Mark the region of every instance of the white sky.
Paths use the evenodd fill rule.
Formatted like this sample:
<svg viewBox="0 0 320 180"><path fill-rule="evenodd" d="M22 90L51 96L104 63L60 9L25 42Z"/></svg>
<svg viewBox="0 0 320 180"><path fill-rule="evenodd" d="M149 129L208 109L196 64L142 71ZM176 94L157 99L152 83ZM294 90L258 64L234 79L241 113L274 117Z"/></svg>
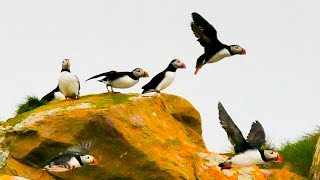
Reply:
<svg viewBox="0 0 320 180"><path fill-rule="evenodd" d="M87 78L99 73L111 70L130 71L138 66L144 69L152 76L163 70L174 57L184 61L187 66L187 70L178 70L174 83L163 92L179 95L189 100L201 114L203 122L203 134L208 149L214 151L225 151L230 145L224 131L218 122L217 102L221 101L231 116L246 136L253 120L259 120L263 125L269 139L278 145L287 140L293 140L320 125L319 79L320 75L319 47L320 35L318 1L272 0L261 3L255 0L241 1L220 1L206 0L201 2L188 0L164 1L132 0L104 1L72 1L58 0L54 1L32 0L0 0L0 82L1 86L0 119L5 119L14 115L17 105L28 95L35 95L41 97L56 87L62 61L65 57L71 59L71 71L77 74L82 84L81 94L101 93L106 91L104 84L94 81L84 82ZM197 41L190 28L191 15L193 11L200 13L217 29L219 39L226 44L238 44L246 48L247 55L231 57L217 63L204 66L197 76L193 75L196 59L203 53L203 49ZM133 88L121 92L141 92L141 87L151 78L143 79Z"/></svg>

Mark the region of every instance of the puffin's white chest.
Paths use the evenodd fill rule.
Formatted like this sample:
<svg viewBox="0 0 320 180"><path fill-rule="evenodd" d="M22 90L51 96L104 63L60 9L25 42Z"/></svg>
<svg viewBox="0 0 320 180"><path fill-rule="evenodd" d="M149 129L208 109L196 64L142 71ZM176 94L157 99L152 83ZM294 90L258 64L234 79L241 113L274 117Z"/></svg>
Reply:
<svg viewBox="0 0 320 180"><path fill-rule="evenodd" d="M210 60L206 62L209 63L214 63L221 60L222 59L226 57L231 56L230 52L226 49L225 48L221 50L209 59Z"/></svg>
<svg viewBox="0 0 320 180"><path fill-rule="evenodd" d="M133 86L139 82L139 80L135 80L130 77L127 75L124 76L115 80L111 82L108 81L107 84L111 85L112 87L119 88L129 88Z"/></svg>
<svg viewBox="0 0 320 180"><path fill-rule="evenodd" d="M62 94L67 97L78 96L79 96L80 85L78 79L74 74L67 72L61 72L61 74L59 80L59 87Z"/></svg>
<svg viewBox="0 0 320 180"><path fill-rule="evenodd" d="M156 91L160 91L168 87L173 81L175 77L175 72L168 71L165 73L165 77L164 78L159 84L156 88Z"/></svg>
<svg viewBox="0 0 320 180"><path fill-rule="evenodd" d="M68 163L72 169L76 168L81 167L81 166L78 160L74 157L72 157L68 162Z"/></svg>
<svg viewBox="0 0 320 180"><path fill-rule="evenodd" d="M245 166L249 166L257 164L263 164L265 163L262 159L260 152L257 150L249 150L245 152L237 155L231 158L231 161L233 165Z"/></svg>

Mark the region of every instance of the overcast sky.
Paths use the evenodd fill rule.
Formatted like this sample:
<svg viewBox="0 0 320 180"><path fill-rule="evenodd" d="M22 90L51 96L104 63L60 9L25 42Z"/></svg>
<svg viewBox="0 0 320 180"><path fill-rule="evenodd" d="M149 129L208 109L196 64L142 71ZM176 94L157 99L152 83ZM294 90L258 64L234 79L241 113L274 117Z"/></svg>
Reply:
<svg viewBox="0 0 320 180"><path fill-rule="evenodd" d="M177 71L176 78L172 85L162 92L179 95L187 99L195 106L202 116L204 138L209 151L224 151L230 146L226 134L219 124L217 108L217 102L221 101L230 115L246 136L253 120L260 120L269 139L278 145L288 140L294 140L307 132L312 132L320 123L319 98L320 86L319 31L319 1L276 0L264 1L217 1L212 0L198 1L181 0L169 1L132 0L100 1L58 0L54 1L34 0L0 0L0 82L1 86L0 101L0 119L4 120L14 115L17 105L28 95L35 95L41 97L56 87L62 60L68 57L71 61L71 69L79 78L82 84L81 95L106 92L105 86L95 81L85 82L87 78L99 73L111 70L130 71L137 67L145 69L152 76L163 70L173 58L179 58L187 65L187 69ZM238 44L246 49L248 55L229 57L217 63L204 66L197 76L193 75L196 59L203 53L203 49L197 41L190 28L191 15L194 11L200 13L217 29L219 39L226 44ZM141 87L151 79L145 77L135 87L121 92L141 92Z"/></svg>

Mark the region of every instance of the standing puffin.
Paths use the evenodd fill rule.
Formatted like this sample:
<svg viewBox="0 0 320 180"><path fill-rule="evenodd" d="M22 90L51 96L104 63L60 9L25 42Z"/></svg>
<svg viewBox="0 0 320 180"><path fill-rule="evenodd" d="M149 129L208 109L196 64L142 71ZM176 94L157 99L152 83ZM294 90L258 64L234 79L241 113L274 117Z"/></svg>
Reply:
<svg viewBox="0 0 320 180"><path fill-rule="evenodd" d="M105 83L106 85L107 91L110 92L108 88L109 85L111 88L111 92L115 92L113 91L113 87L116 88L129 88L133 86L139 82L139 78L144 77L149 77L148 73L142 69L141 68L137 68L130 72L123 72L111 71L99 74L88 79L86 81L103 76L104 76L104 78L97 81Z"/></svg>
<svg viewBox="0 0 320 180"><path fill-rule="evenodd" d="M73 170L80 167L84 165L96 165L99 163L98 160L88 153L89 153L89 149L91 146L91 142L85 142L81 144L80 145L69 148L68 150L62 153L61 153L56 157L51 160L50 160L49 164L45 166L43 170L51 172L63 172L71 170Z"/></svg>
<svg viewBox="0 0 320 180"><path fill-rule="evenodd" d="M60 91L59 86L56 87L56 88L47 94L43 97L42 97L41 101L45 101L48 102L54 100L61 100L65 99L65 97Z"/></svg>
<svg viewBox="0 0 320 180"><path fill-rule="evenodd" d="M186 66L181 60L175 59L171 61L167 68L163 71L159 73L154 77L151 80L151 81L142 87L143 91L142 94L153 92L161 93L160 92L160 91L168 87L173 81L175 77L176 70L179 68L185 69L186 67Z"/></svg>
<svg viewBox="0 0 320 180"><path fill-rule="evenodd" d="M191 28L194 33L194 34L198 39L199 43L204 47L204 54L201 55L197 60L196 66L196 70L194 74L197 74L198 72L202 67L204 65L208 63L214 63L226 57L227 57L238 54L242 55L246 53L245 49L238 45L226 45L220 42L217 37L217 32L215 28L202 17L202 16L195 12L194 13L193 11L192 16L193 21L191 23Z"/></svg>
<svg viewBox="0 0 320 180"><path fill-rule="evenodd" d="M250 132L247 137L247 139L244 138L241 132L226 111L221 103L219 101L218 106L220 123L225 130L228 136L229 140L234 147L235 155L231 157L224 162L219 164L220 169L230 169L234 165L241 166L241 167L254 165L259 164L263 164L271 161L278 162L282 162L282 156L277 152L273 150L269 149L261 149L266 142L266 136L263 128L261 124L257 121L253 122L251 128Z"/></svg>
<svg viewBox="0 0 320 180"><path fill-rule="evenodd" d="M66 98L78 99L80 94L80 84L79 80L75 74L71 73L70 68L70 64L69 59L64 59L62 63L62 68L61 73L59 79L59 85L58 85L61 92Z"/></svg>

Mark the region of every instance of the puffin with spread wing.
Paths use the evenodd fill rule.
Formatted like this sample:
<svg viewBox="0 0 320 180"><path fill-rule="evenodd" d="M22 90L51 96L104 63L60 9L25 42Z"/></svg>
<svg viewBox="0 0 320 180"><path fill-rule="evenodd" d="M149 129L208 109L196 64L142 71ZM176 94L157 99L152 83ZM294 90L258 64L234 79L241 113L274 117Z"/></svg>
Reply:
<svg viewBox="0 0 320 180"><path fill-rule="evenodd" d="M262 149L262 147L266 142L266 136L263 128L259 121L253 122L251 128L250 132L248 135L247 139L245 139L241 132L226 111L221 103L219 101L218 106L220 123L225 130L231 143L234 147L235 155L229 158L224 162L220 163L219 166L222 169L230 169L234 165L243 167L248 166L259 164L263 164L272 161L278 162L282 162L282 156L277 152L271 149Z"/></svg>
<svg viewBox="0 0 320 180"><path fill-rule="evenodd" d="M208 63L214 63L221 60L226 57L232 56L238 54L242 55L247 53L243 47L242 47L238 45L228 45L221 43L217 37L217 32L215 28L199 14L193 11L192 16L191 28L194 34L198 39L199 43L204 47L204 54L201 55L197 60L196 66L196 70L194 74L197 74L198 72L203 66L204 65Z"/></svg>
<svg viewBox="0 0 320 180"><path fill-rule="evenodd" d="M63 172L73 170L77 168L81 167L85 165L96 165L99 163L97 159L91 155L89 154L89 150L92 144L89 140L88 142L84 142L80 144L67 149L67 151L61 153L56 157L55 157L51 160L50 161L48 165L44 167L45 172L46 171L53 172Z"/></svg>

